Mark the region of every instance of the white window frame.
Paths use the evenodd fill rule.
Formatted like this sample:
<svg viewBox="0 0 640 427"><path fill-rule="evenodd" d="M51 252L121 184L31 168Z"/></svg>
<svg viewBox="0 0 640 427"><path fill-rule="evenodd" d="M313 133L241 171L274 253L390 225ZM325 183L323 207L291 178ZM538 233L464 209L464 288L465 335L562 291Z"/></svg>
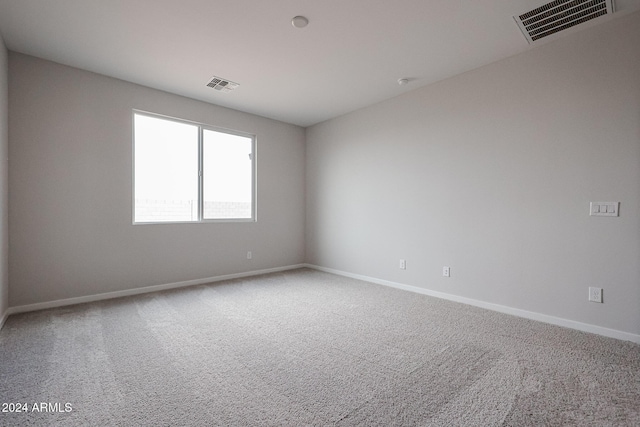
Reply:
<svg viewBox="0 0 640 427"><path fill-rule="evenodd" d="M214 223L257 222L257 157L256 153L257 147L255 134L234 130L202 123L135 109L132 109L132 117L132 225L187 224ZM136 221L135 216L136 203L135 184L135 116L138 115L196 126L198 127L198 196L197 219L189 221ZM231 218L209 219L203 218L204 211L203 160L204 157L203 152L204 131L207 130L249 138L251 142L251 218Z"/></svg>

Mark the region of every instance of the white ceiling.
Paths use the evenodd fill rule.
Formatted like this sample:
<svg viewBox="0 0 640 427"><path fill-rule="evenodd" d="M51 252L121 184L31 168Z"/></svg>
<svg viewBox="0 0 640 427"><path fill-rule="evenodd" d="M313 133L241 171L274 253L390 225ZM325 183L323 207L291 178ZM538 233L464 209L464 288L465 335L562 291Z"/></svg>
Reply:
<svg viewBox="0 0 640 427"><path fill-rule="evenodd" d="M308 126L398 95L402 93L536 47L527 42L511 17L546 3L551 0L169 0L0 0L0 30L7 46L11 50L224 106L303 126ZM640 9L640 0L616 0L616 13L548 38L552 40L596 24ZM221 93L205 86L214 74L239 83L240 87L233 92ZM311 23L304 29L295 29L290 22L295 15L305 15ZM397 85L398 78L410 78L410 83L404 86Z"/></svg>

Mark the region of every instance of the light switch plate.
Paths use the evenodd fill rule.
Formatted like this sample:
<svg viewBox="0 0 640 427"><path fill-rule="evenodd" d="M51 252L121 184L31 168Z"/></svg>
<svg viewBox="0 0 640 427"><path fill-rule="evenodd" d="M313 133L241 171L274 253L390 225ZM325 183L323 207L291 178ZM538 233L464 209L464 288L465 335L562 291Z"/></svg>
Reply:
<svg viewBox="0 0 640 427"><path fill-rule="evenodd" d="M615 216L615 217L619 216L619 202L590 202L590 216Z"/></svg>

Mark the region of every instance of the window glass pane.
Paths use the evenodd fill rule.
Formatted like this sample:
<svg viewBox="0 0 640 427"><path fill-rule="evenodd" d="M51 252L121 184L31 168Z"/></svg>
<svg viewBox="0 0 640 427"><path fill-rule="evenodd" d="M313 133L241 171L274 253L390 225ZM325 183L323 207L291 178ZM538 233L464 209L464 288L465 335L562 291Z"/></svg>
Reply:
<svg viewBox="0 0 640 427"><path fill-rule="evenodd" d="M252 162L252 138L204 129L203 134L203 194L204 200L203 219L252 219Z"/></svg>
<svg viewBox="0 0 640 427"><path fill-rule="evenodd" d="M198 127L190 124L135 114L134 118L135 176L135 222L198 221Z"/></svg>

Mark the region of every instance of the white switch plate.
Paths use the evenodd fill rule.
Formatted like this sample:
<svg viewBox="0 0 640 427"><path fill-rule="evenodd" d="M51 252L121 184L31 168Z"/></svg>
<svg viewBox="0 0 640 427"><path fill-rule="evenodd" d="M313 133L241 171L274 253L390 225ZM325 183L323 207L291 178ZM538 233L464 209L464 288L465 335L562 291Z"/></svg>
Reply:
<svg viewBox="0 0 640 427"><path fill-rule="evenodd" d="M590 216L619 216L619 202L590 202Z"/></svg>
<svg viewBox="0 0 640 427"><path fill-rule="evenodd" d="M253 252L249 251L247 253L247 258L248 260L252 259L252 253Z"/></svg>
<svg viewBox="0 0 640 427"><path fill-rule="evenodd" d="M601 303L603 302L602 295L603 297L603 292L602 288L593 287L589 287L589 301L594 302Z"/></svg>
<svg viewBox="0 0 640 427"><path fill-rule="evenodd" d="M444 277L450 277L450 267L446 266L444 266L443 269L443 273L442 273Z"/></svg>
<svg viewBox="0 0 640 427"><path fill-rule="evenodd" d="M406 260L402 259L400 259L399 264L399 268L404 270L405 268L406 270Z"/></svg>

